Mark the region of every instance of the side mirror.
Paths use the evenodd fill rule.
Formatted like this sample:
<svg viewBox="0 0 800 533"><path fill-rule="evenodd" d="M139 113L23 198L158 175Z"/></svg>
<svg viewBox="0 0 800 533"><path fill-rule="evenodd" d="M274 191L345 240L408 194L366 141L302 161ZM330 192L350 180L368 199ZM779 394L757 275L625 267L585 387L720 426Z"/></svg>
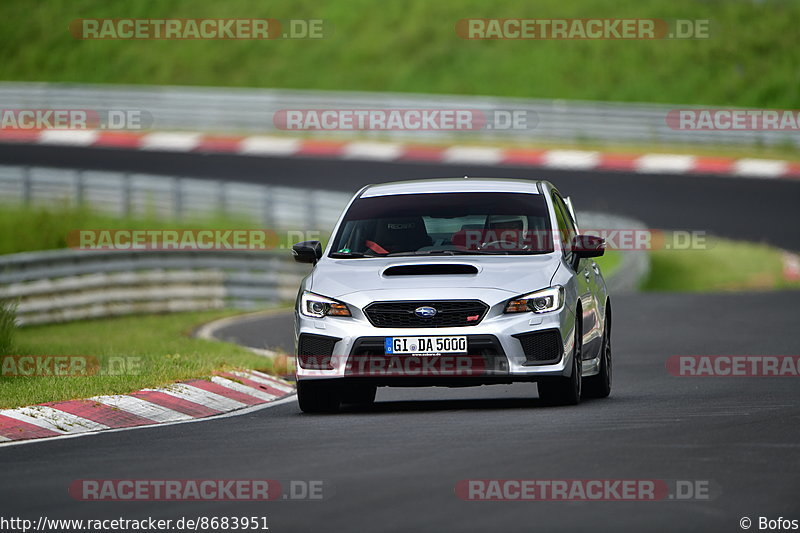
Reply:
<svg viewBox="0 0 800 533"><path fill-rule="evenodd" d="M305 241L292 245L292 251L295 261L302 263L308 263L315 264L322 256L322 247L320 241Z"/></svg>
<svg viewBox="0 0 800 533"><path fill-rule="evenodd" d="M576 235L573 239L571 244L574 255L579 258L583 258L598 257L604 255L606 244L605 239L592 235Z"/></svg>

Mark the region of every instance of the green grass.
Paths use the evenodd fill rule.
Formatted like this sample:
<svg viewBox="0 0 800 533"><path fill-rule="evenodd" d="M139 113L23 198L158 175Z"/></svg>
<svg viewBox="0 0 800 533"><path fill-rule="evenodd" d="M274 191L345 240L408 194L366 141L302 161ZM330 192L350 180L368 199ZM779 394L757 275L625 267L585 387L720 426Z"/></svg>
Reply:
<svg viewBox="0 0 800 533"><path fill-rule="evenodd" d="M257 369L270 372L272 368L271 360L256 355L237 345L191 338L187 335L198 325L220 317L232 315L235 311L212 311L123 317L22 328L16 332L14 355L79 355L96 357L101 370L110 368L125 369L122 375L97 375L77 377L0 377L0 408L5 408L46 402L90 397L95 395L128 393L146 387L162 386L179 380L208 376L214 371L237 368Z"/></svg>
<svg viewBox="0 0 800 533"><path fill-rule="evenodd" d="M649 277L643 282L642 289L646 291L679 291L697 292L765 290L792 288L800 288L800 282L791 282L784 279L782 273L783 264L780 250L769 245L720 239L709 240L710 248L703 250L656 250L651 252L651 269Z"/></svg>
<svg viewBox="0 0 800 533"><path fill-rule="evenodd" d="M623 257L621 251L611 250L606 250L603 256L601 256L593 259L600 266L605 277L609 277L614 273L621 263Z"/></svg>
<svg viewBox="0 0 800 533"><path fill-rule="evenodd" d="M787 0L672 0L578 0L571 2L560 0L505 0L488 3L478 0L400 0L392 2L373 0L324 1L314 0L231 0L224 2L200 0L106 2L99 0L5 0L0 10L0 79L29 81L201 85L475 94L507 96L799 108L796 23L800 18L800 3ZM74 18L188 18L324 18L336 28L331 36L318 40L197 40L79 41L72 38L67 29ZM711 19L711 38L691 40L461 40L453 31L457 19L475 18L622 18Z"/></svg>
<svg viewBox="0 0 800 533"><path fill-rule="evenodd" d="M56 249L68 247L67 237L70 231L93 229L117 229L140 230L177 229L269 229L246 217L231 215L221 215L199 216L176 220L157 217L152 214L147 214L123 217L74 206L48 207L32 207L8 204L0 204L0 235L4 235L0 242L0 254L14 253L28 251ZM276 246L286 250L293 242L288 241L289 235L284 231L276 231L278 238ZM327 235L322 234L322 241L326 241Z"/></svg>

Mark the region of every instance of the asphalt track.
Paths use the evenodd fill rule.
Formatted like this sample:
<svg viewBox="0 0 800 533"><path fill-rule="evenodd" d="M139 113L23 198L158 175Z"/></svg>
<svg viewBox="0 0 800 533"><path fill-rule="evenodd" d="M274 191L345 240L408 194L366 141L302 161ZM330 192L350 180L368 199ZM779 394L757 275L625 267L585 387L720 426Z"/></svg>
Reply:
<svg viewBox="0 0 800 533"><path fill-rule="evenodd" d="M294 402L232 418L0 448L0 516L100 518L125 517L265 516L271 531L741 531L738 520L747 515L757 524L759 517L800 519L800 387L794 378L678 378L665 371L665 360L672 355L797 355L800 351L797 338L798 292L734 294L635 294L614 296L615 387L610 399L588 401L577 407L551 408L537 402L535 384L458 389L381 389L373 409L349 409L336 416L302 415ZM615 210L670 229L703 229L741 238L760 238L800 250L800 236L791 209L800 191L796 182L547 171L547 175L582 208ZM209 176L280 182L294 175L294 185L351 188L380 176L398 178L467 173L510 176L539 174L526 169L453 167L253 158L196 159L166 154L126 155L129 165L154 165L149 171L171 174L193 159L195 168ZM323 480L328 488L324 501L226 502L77 502L68 495L67 486L76 479L197 479L201 478L303 480ZM655 479L708 481L712 487L712 500L641 502L469 502L458 499L453 490L459 479ZM228 327L221 335L255 347L290 346L290 316L279 315ZM114 153L71 149L51 151L41 148L36 164L64 164L64 154L112 165ZM0 152L0 162L9 163L8 153ZM670 204L681 197L690 203Z"/></svg>
<svg viewBox="0 0 800 533"><path fill-rule="evenodd" d="M380 389L376 406L367 410L349 410L334 416L301 414L295 402L237 417L222 420L92 436L1 449L2 515L95 518L101 517L266 516L270 531L738 531L740 517L800 518L797 495L800 482L800 389L794 378L681 378L668 375L664 360L672 354L797 354L798 342L789 332L796 328L797 292L738 295L637 294L618 297L615 302L615 388L610 399L584 402L579 407L555 408L539 405L533 384L460 389ZM263 503L76 502L66 492L74 479L109 479L265 478L283 480L322 480L330 485L330 497L321 501L279 501ZM453 493L458 480L471 479L652 479L709 481L715 499L699 501L615 502L466 502ZM286 345L292 319L287 313L221 332L250 344Z"/></svg>

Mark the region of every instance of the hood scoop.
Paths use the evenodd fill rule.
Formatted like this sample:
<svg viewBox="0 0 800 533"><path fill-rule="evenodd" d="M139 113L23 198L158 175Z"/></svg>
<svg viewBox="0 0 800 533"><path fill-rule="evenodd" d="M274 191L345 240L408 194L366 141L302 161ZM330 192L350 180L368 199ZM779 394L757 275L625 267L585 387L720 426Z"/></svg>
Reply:
<svg viewBox="0 0 800 533"><path fill-rule="evenodd" d="M392 266L383 271L383 276L416 276L439 275L472 275L478 273L478 268L469 264L457 264L436 263L432 264L416 264Z"/></svg>

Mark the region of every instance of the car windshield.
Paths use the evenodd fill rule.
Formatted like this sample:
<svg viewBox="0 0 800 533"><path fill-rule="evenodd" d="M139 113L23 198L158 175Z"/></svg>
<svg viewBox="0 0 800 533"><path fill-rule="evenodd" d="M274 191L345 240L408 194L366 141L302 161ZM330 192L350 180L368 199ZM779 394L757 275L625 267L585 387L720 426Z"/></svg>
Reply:
<svg viewBox="0 0 800 533"><path fill-rule="evenodd" d="M408 194L361 198L352 203L335 237L330 256L336 258L351 258L412 255L459 255L536 254L553 252L553 243L547 206L542 195L523 193L481 193L442 193Z"/></svg>

